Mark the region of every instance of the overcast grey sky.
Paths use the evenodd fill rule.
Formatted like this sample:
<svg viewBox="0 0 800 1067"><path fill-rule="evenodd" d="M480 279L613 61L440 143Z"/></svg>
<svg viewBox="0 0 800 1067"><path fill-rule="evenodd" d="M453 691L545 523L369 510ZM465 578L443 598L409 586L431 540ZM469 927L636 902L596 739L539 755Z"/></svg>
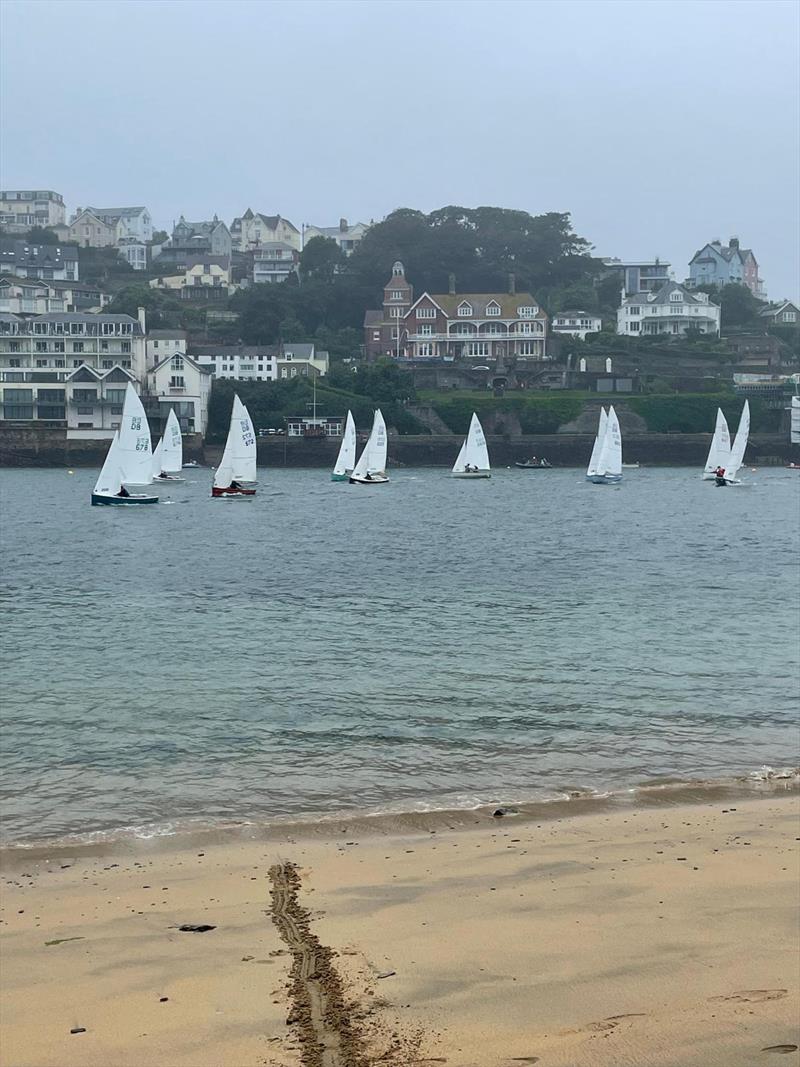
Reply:
<svg viewBox="0 0 800 1067"><path fill-rule="evenodd" d="M506 206L530 212L570 211L577 232L592 241L598 254L669 259L681 281L692 253L708 240L736 235L755 252L771 298L800 295L798 200L798 4L793 0L538 0L291 0L211 0L5 0L2 4L2 188L51 188L64 194L70 212L78 205L146 204L162 229L179 216L232 218L248 208L318 225L379 218L400 205L429 211L445 204Z"/></svg>

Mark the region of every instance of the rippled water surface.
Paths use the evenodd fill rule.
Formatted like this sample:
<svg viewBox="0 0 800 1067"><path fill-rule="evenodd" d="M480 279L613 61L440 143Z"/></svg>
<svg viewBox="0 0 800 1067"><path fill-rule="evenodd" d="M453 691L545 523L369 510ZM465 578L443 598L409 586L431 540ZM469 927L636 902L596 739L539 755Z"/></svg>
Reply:
<svg viewBox="0 0 800 1067"><path fill-rule="evenodd" d="M129 826L422 807L554 796L566 788L616 788L666 777L712 777L795 760L799 583L797 553L800 476L782 469L752 473L749 486L719 491L687 469L628 471L621 487L587 486L579 471L497 472L490 482L462 482L434 470L394 472L390 485L373 488L329 483L326 471L263 471L255 500L211 501L208 471L185 471L187 484L169 488L158 507L124 510L89 507L94 471L2 471L3 833L11 841Z"/></svg>

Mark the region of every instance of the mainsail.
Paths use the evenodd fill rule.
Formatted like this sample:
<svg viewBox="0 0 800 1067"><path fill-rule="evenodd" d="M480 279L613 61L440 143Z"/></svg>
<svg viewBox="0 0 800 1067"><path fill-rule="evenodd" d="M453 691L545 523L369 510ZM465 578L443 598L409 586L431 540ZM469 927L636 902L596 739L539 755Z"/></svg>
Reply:
<svg viewBox="0 0 800 1067"><path fill-rule="evenodd" d="M385 474L388 446L386 428L381 411L377 409L374 414L373 426L368 440L352 473L354 478L363 478L368 474Z"/></svg>
<svg viewBox="0 0 800 1067"><path fill-rule="evenodd" d="M791 444L800 444L800 396L792 396L791 401L791 417L790 438Z"/></svg>
<svg viewBox="0 0 800 1067"><path fill-rule="evenodd" d="M598 474L598 463L608 423L608 416L604 407L602 407L599 420L599 424L586 474L590 476Z"/></svg>
<svg viewBox="0 0 800 1067"><path fill-rule="evenodd" d="M237 395L235 395L233 405L229 430L222 458L215 472L213 485L217 488L228 488L233 481L242 482L255 482L257 477L256 466L256 445L255 436L249 414Z"/></svg>
<svg viewBox="0 0 800 1067"><path fill-rule="evenodd" d="M718 407L715 428L704 470L705 475L713 476L715 471L720 467L725 468L730 458L730 437L728 425L722 410Z"/></svg>
<svg viewBox="0 0 800 1067"><path fill-rule="evenodd" d="M149 424L141 401L130 381L127 385L117 444L117 449L122 480L125 484L147 485L151 483L153 458Z"/></svg>
<svg viewBox="0 0 800 1067"><path fill-rule="evenodd" d="M725 480L734 480L743 462L749 435L750 420L749 401L745 400L735 438L731 447L729 459L725 466Z"/></svg>
<svg viewBox="0 0 800 1067"><path fill-rule="evenodd" d="M162 461L163 463L163 438L161 438L153 452L152 463L152 474L153 478L159 477L163 470Z"/></svg>
<svg viewBox="0 0 800 1067"><path fill-rule="evenodd" d="M490 464L487 445L482 427L477 415L473 413L467 435L452 470L453 473L463 473L467 467L474 468L480 471L490 471Z"/></svg>
<svg viewBox="0 0 800 1067"><path fill-rule="evenodd" d="M162 447L161 469L156 473L179 474L182 469L183 460L182 443L182 436L179 422L173 408L170 409L161 443Z"/></svg>
<svg viewBox="0 0 800 1067"><path fill-rule="evenodd" d="M350 473L355 466L357 442L356 437L356 427L351 412L348 410L340 448L333 473L337 475L344 475Z"/></svg>
<svg viewBox="0 0 800 1067"><path fill-rule="evenodd" d="M597 474L609 477L621 477L622 471L622 446L621 435L618 418L612 404L608 412L606 428L597 462Z"/></svg>

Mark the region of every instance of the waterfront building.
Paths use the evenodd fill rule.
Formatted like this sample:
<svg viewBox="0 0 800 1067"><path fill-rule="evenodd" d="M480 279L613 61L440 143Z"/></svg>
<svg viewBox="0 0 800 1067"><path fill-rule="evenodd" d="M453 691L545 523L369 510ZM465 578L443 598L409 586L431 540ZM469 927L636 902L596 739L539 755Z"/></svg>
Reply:
<svg viewBox="0 0 800 1067"><path fill-rule="evenodd" d="M254 284L266 284L283 282L293 273L297 273L300 255L297 250L288 244L281 242L267 242L252 252L253 261L252 274L252 280Z"/></svg>
<svg viewBox="0 0 800 1067"><path fill-rule="evenodd" d="M193 356L201 366L209 368L215 378L245 381L251 380L272 381L310 375L325 376L329 369L329 355L327 351L318 349L313 342L301 343L287 343L263 346L229 345L211 345L193 346Z"/></svg>
<svg viewBox="0 0 800 1067"><path fill-rule="evenodd" d="M163 432L170 408L173 408L178 419L182 432L205 434L212 377L211 368L202 365L194 358L183 352L174 351L166 354L149 369L147 376L147 393L143 398L153 434Z"/></svg>
<svg viewBox="0 0 800 1067"><path fill-rule="evenodd" d="M4 312L0 314L0 385L2 389L2 421L23 423L42 422L66 428L68 437L110 437L119 423L126 384L130 381L137 385L144 379L145 358L144 313L142 308L139 319L124 315L53 312L28 318Z"/></svg>
<svg viewBox="0 0 800 1067"><path fill-rule="evenodd" d="M187 332L181 329L160 329L148 331L146 338L146 365L149 372L158 363L162 362L166 357L181 353L186 353L187 347Z"/></svg>
<svg viewBox="0 0 800 1067"><path fill-rule="evenodd" d="M9 234L23 234L34 227L51 228L63 225L66 217L64 201L61 194L48 190L0 190L0 226Z"/></svg>
<svg viewBox="0 0 800 1067"><path fill-rule="evenodd" d="M366 312L364 323L366 351L369 359L384 355L410 359L504 359L512 356L535 360L548 359L546 345L548 317L534 296L527 292L517 293L513 274L509 276L509 287L506 293L460 293L456 291L455 275L450 276L449 292L445 294L422 293L415 301L413 288L406 279L403 264L398 261L393 265L392 274L384 289L383 309Z"/></svg>
<svg viewBox="0 0 800 1067"><path fill-rule="evenodd" d="M602 260L605 267L604 276L615 274L619 278L620 287L631 293L654 291L659 289L671 280L670 263L662 261L658 257L650 261L625 261L615 258L606 258Z"/></svg>
<svg viewBox="0 0 800 1067"><path fill-rule="evenodd" d="M242 216L234 219L230 228L233 250L242 252L251 251L264 244L273 243L287 244L299 252L302 246L301 232L289 220L283 219L280 215L268 216L253 212L249 207Z"/></svg>
<svg viewBox="0 0 800 1067"><path fill-rule="evenodd" d="M231 234L226 224L215 215L211 220L188 222L182 214L179 221L174 225L170 243L162 248L161 256L170 255L190 254L196 257L207 255L230 257L233 249Z"/></svg>
<svg viewBox="0 0 800 1067"><path fill-rule="evenodd" d="M117 242L117 228L115 224L108 223L88 209L85 209L76 214L66 227L65 240L71 241L85 247L94 247L98 248L114 246Z"/></svg>
<svg viewBox="0 0 800 1067"><path fill-rule="evenodd" d="M319 227L309 224L305 225L303 229L303 247L312 237L325 237L335 241L343 253L347 256L351 255L363 238L369 228L368 224L361 223L349 224L347 218L340 218L338 226L330 227Z"/></svg>
<svg viewBox="0 0 800 1067"><path fill-rule="evenodd" d="M77 281L79 277L78 250L73 246L30 244L23 240L4 237L0 237L0 274L33 279L65 281Z"/></svg>
<svg viewBox="0 0 800 1067"><path fill-rule="evenodd" d="M718 239L707 244L697 251L689 263L689 276L686 282L687 287L694 288L700 285L709 285L744 284L760 300L766 299L763 282L759 277L759 267L752 250L741 248L738 237L731 237L727 246L721 244Z"/></svg>
<svg viewBox="0 0 800 1067"><path fill-rule="evenodd" d="M760 310L759 314L766 326L791 326L796 327L800 321L800 306L790 301L784 301L772 304Z"/></svg>
<svg viewBox="0 0 800 1067"><path fill-rule="evenodd" d="M15 276L0 276L0 312L9 312L16 315L37 315L60 311L100 312L109 300L108 295L97 287L80 282L31 279L21 279Z"/></svg>
<svg viewBox="0 0 800 1067"><path fill-rule="evenodd" d="M286 416L287 436L292 437L315 438L325 438L329 437L338 438L342 437L345 416Z"/></svg>
<svg viewBox="0 0 800 1067"><path fill-rule="evenodd" d="M555 314L551 321L551 328L554 335L565 335L585 339L588 333L599 333L603 325L600 315L579 310L563 310Z"/></svg>
<svg viewBox="0 0 800 1067"><path fill-rule="evenodd" d="M158 277L150 280L149 286L156 289L177 291L182 299L191 300L226 299L236 289L231 283L231 275L230 258L222 256L208 256L188 259L183 269L174 274Z"/></svg>
<svg viewBox="0 0 800 1067"><path fill-rule="evenodd" d="M683 337L690 328L702 333L718 335L720 330L720 307L712 302L705 292L692 292L674 281L666 284L656 292L648 291L624 295L617 313L617 334L637 337L661 334Z"/></svg>

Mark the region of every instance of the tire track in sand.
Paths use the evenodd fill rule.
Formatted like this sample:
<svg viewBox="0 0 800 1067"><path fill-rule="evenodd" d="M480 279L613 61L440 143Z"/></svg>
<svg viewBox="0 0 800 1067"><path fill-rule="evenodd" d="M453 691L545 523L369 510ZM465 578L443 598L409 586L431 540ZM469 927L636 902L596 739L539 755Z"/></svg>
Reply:
<svg viewBox="0 0 800 1067"><path fill-rule="evenodd" d="M341 978L333 965L334 952L321 944L310 928L310 914L300 905L298 897L301 883L296 865L289 861L271 867L269 871L272 920L293 958L288 991L291 1003L287 1024L295 1027L302 1047L301 1058L303 1067L367 1067L369 1061L362 1041L357 1031L352 1008L345 1000Z"/></svg>

